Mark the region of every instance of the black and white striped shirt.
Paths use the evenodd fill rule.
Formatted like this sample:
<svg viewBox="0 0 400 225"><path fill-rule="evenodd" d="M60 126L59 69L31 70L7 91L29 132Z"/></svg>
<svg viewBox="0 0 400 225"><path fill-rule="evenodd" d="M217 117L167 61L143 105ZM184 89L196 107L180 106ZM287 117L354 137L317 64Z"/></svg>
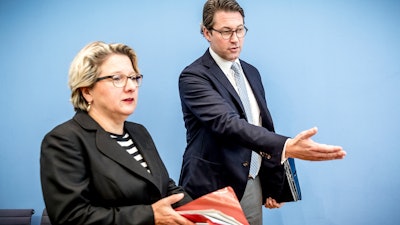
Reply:
<svg viewBox="0 0 400 225"><path fill-rule="evenodd" d="M147 170L147 172L151 173L151 172L146 162L140 153L140 152L131 138L127 132L126 131L123 135L119 135L110 133L111 138L115 139L127 152Z"/></svg>

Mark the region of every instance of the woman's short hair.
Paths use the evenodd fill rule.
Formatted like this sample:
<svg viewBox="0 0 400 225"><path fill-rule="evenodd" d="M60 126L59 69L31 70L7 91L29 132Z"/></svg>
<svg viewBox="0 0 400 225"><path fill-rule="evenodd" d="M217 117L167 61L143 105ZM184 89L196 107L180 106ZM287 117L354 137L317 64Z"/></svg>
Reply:
<svg viewBox="0 0 400 225"><path fill-rule="evenodd" d="M100 67L106 59L110 56L115 54L119 54L128 56L132 63L133 68L136 73L140 73L137 63L137 58L135 53L133 49L128 46L124 44L118 43L107 44L101 41L98 41L90 43L80 50L73 60L70 66L69 73L69 86L71 90L71 101L73 106L75 110L79 110L87 111L89 104L82 95L81 88L86 87L92 88L96 82L96 78L101 74Z"/></svg>

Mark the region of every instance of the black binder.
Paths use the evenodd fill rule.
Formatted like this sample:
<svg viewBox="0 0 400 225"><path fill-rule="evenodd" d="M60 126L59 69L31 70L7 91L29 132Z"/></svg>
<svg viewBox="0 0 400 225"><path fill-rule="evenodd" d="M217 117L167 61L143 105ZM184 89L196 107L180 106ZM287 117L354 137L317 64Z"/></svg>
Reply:
<svg viewBox="0 0 400 225"><path fill-rule="evenodd" d="M301 192L297 174L295 165L295 161L293 158L289 158L284 162L285 176L284 186L280 197L276 200L279 202L291 202L301 200Z"/></svg>

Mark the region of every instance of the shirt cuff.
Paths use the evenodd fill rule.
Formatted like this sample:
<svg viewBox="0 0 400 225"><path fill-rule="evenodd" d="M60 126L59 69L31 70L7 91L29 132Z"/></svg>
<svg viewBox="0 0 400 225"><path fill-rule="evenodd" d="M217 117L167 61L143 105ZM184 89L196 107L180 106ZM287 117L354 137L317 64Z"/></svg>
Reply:
<svg viewBox="0 0 400 225"><path fill-rule="evenodd" d="M288 141L290 138L288 138L285 143L283 149L281 157L281 166L288 158L285 157L286 147L286 145Z"/></svg>

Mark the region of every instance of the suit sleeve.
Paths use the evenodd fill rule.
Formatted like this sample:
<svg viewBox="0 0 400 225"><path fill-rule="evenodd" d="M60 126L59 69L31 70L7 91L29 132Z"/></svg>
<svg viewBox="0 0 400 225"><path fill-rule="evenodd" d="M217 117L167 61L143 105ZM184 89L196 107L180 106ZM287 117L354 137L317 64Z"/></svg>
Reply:
<svg viewBox="0 0 400 225"><path fill-rule="evenodd" d="M248 123L238 110L240 106L236 104L233 98L222 84L211 74L209 69L201 65L195 65L186 68L181 74L179 81L179 86L180 94L185 120L189 130L194 130L196 126L206 126L208 130L219 138L253 150L266 152L272 156L271 161L273 166L280 163L283 147L287 137L279 135L263 127L255 126ZM186 112L193 114L193 118Z"/></svg>
<svg viewBox="0 0 400 225"><path fill-rule="evenodd" d="M169 196L174 194L183 193L184 193L184 198L178 202L172 205L173 208L176 208L192 201L192 199L189 194L185 192L181 186L177 186L175 182L171 179L170 178L169 185L168 190L169 190L167 195Z"/></svg>

